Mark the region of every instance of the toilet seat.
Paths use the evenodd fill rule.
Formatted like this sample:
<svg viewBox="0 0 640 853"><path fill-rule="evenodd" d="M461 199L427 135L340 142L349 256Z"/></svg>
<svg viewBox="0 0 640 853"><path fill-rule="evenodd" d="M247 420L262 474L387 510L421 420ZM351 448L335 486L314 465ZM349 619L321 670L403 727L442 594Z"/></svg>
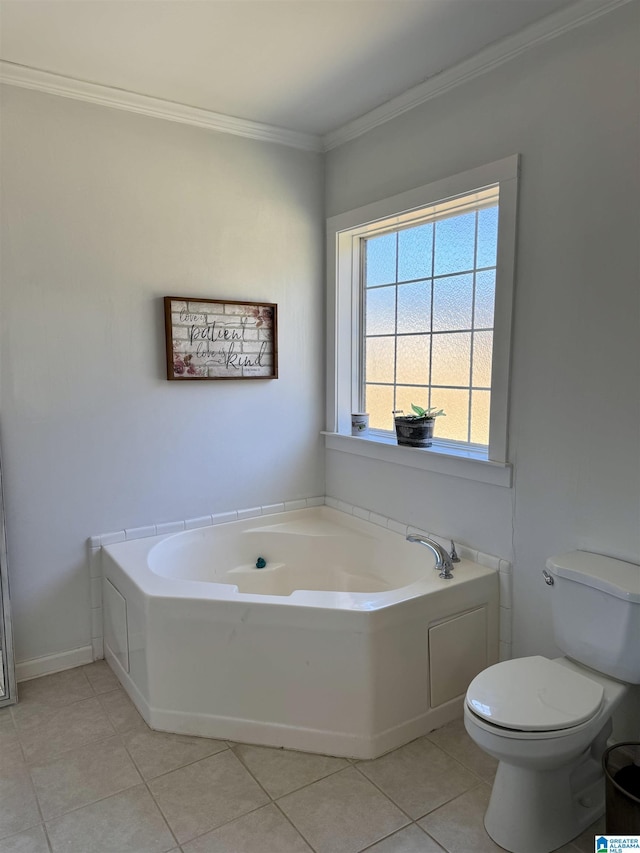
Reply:
<svg viewBox="0 0 640 853"><path fill-rule="evenodd" d="M471 712L492 725L512 730L538 732L563 730L579 726L592 718L601 707L605 695L602 685L591 679L544 657L534 656L499 663L480 673L471 683L467 692L466 701Z"/></svg>

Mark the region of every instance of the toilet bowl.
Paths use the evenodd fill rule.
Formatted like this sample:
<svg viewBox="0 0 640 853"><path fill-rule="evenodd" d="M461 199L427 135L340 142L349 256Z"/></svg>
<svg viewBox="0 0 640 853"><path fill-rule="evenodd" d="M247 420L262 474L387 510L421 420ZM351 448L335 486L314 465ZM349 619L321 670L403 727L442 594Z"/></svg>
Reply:
<svg viewBox="0 0 640 853"><path fill-rule="evenodd" d="M466 730L479 747L498 760L499 764L485 821L487 832L501 846L514 853L549 853L577 836L601 815L604 807L604 788L600 760L611 731L611 716L629 689L624 685L563 658L552 660L537 656L497 664L480 674L470 685L465 702L464 719Z"/></svg>
<svg viewBox="0 0 640 853"><path fill-rule="evenodd" d="M604 813L604 779L600 760L612 731L612 716L630 690L630 684L640 684L640 566L577 550L548 560L545 580L552 594L552 613L555 642L568 657L552 659L536 656L500 662L476 676L468 688L464 710L465 727L473 741L499 762L484 826L495 842L512 853L549 853L576 837Z"/></svg>

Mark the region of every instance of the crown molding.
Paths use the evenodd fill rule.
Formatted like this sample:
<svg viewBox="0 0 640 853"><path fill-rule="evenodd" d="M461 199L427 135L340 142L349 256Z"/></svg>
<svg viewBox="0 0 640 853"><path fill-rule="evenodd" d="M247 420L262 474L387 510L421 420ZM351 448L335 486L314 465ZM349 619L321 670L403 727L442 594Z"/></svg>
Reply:
<svg viewBox="0 0 640 853"><path fill-rule="evenodd" d="M319 152L323 150L322 142L319 136L285 129L261 123L237 118L199 108L135 93L116 88L83 81L6 61L0 61L0 83L36 90L51 94L202 128L215 131L306 150Z"/></svg>
<svg viewBox="0 0 640 853"><path fill-rule="evenodd" d="M242 119L199 108L56 74L6 61L0 60L0 83L41 91L51 94L220 132L315 152L327 151L342 145L448 91L488 72L530 49L600 17L621 6L638 0L581 0L574 4L542 19L488 47L452 68L439 73L374 109L323 136L300 132Z"/></svg>
<svg viewBox="0 0 640 853"><path fill-rule="evenodd" d="M520 55L528 50L598 18L621 6L638 0L579 0L579 2L548 16L493 44L451 68L439 73L359 117L322 137L323 150L327 151L342 145L448 91L486 73Z"/></svg>

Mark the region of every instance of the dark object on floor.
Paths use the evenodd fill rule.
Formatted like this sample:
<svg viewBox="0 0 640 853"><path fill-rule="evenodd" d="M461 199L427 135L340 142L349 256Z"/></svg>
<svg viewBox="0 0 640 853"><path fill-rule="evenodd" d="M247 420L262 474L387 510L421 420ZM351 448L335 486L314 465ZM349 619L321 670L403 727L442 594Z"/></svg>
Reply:
<svg viewBox="0 0 640 853"><path fill-rule="evenodd" d="M634 797L640 800L640 766L632 765L628 765L615 773L614 778L615 782L629 794Z"/></svg>
<svg viewBox="0 0 640 853"><path fill-rule="evenodd" d="M606 780L606 835L640 835L640 743L626 742L609 747L604 753L602 761Z"/></svg>

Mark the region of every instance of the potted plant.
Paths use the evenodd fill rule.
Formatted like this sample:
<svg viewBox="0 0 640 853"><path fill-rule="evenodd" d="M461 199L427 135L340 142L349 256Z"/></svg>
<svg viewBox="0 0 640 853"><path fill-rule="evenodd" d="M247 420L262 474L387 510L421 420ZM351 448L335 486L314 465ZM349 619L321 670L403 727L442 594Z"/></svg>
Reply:
<svg viewBox="0 0 640 853"><path fill-rule="evenodd" d="M413 414L404 415L401 409L393 412L398 445L423 448L432 446L435 418L441 416L445 416L445 412L441 409L437 411L435 405L427 409L411 404Z"/></svg>

